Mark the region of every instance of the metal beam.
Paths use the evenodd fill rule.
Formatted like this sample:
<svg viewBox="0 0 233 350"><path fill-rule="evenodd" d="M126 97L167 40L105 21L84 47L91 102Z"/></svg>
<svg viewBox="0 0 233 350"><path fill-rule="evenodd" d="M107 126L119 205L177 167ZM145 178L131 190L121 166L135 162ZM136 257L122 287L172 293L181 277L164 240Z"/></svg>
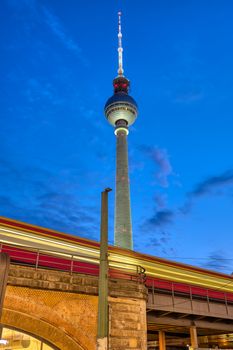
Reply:
<svg viewBox="0 0 233 350"><path fill-rule="evenodd" d="M197 320L201 320L207 318L205 317L210 317L208 316L194 316L194 320L196 321Z"/></svg>
<svg viewBox="0 0 233 350"><path fill-rule="evenodd" d="M191 315L189 314L182 314L178 316L175 318L180 319L185 318Z"/></svg>
<svg viewBox="0 0 233 350"><path fill-rule="evenodd" d="M214 323L223 321L223 319L221 318L216 318L218 319L214 319L210 322L213 322Z"/></svg>
<svg viewBox="0 0 233 350"><path fill-rule="evenodd" d="M147 322L151 324L160 325L176 326L183 327L191 327L193 324L193 320L187 319L175 319L171 317L165 317L163 318L151 313L147 315ZM233 319L231 324L222 323L218 322L212 322L201 320L195 320L195 324L197 328L202 328L211 329L228 332L233 332Z"/></svg>
<svg viewBox="0 0 233 350"><path fill-rule="evenodd" d="M160 317L163 317L168 315L172 313L173 312L170 311L162 313L158 316Z"/></svg>

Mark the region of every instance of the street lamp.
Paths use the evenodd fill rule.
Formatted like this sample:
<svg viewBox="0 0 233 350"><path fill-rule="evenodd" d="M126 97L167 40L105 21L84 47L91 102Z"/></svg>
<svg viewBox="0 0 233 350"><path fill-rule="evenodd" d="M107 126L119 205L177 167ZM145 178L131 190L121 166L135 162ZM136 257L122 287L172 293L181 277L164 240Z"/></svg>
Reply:
<svg viewBox="0 0 233 350"><path fill-rule="evenodd" d="M107 350L108 348L108 295L108 194L111 190L110 188L106 188L101 194L101 228L100 251L100 255L99 278L99 287L98 310L98 320L97 343L97 350Z"/></svg>

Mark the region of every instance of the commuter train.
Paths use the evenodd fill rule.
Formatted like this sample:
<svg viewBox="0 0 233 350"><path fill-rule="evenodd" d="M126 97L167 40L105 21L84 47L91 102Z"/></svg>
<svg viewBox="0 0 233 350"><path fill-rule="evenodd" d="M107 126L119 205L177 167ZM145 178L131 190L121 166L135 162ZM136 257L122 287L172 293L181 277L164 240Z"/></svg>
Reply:
<svg viewBox="0 0 233 350"><path fill-rule="evenodd" d="M97 276L99 272L99 263L100 245L98 242L40 227L2 217L0 217L0 252L5 252L9 254L11 259L11 263L35 266L38 268L44 268L57 269L74 273L80 273L89 274ZM111 278L123 278L140 280L150 289L158 290L181 294L191 294L197 297L206 298L233 303L233 276L203 269L183 264L117 247L108 246L109 268L109 273Z"/></svg>

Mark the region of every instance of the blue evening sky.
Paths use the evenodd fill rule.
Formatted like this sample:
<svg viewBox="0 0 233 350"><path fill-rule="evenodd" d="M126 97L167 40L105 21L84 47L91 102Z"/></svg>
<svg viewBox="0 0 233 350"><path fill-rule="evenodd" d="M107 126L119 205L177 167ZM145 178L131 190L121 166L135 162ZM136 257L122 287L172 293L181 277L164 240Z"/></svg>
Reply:
<svg viewBox="0 0 233 350"><path fill-rule="evenodd" d="M123 14L122 21L125 75L131 80L131 94L139 104L139 117L131 128L129 136L129 158L134 241L134 250L228 273L233 271L232 245L233 241L233 71L233 2L229 0L216 1L212 0L145 0L104 1L88 0L2 0L0 17L1 35L1 94L0 215L92 239L99 240L100 192L106 187L115 187L115 138L113 130L104 117L103 106L112 93L112 81L117 73L117 11L122 10ZM109 195L110 205L109 242L113 243L113 218L114 192Z"/></svg>

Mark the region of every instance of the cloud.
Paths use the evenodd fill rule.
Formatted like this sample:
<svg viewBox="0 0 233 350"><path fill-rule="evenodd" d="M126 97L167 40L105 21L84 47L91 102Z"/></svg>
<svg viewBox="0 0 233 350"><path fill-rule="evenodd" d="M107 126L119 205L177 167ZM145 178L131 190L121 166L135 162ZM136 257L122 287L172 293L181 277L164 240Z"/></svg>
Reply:
<svg viewBox="0 0 233 350"><path fill-rule="evenodd" d="M146 224L155 228L160 227L160 228L167 225L172 223L173 221L174 216L174 212L170 210L165 209L165 210L158 211L150 218L146 220Z"/></svg>
<svg viewBox="0 0 233 350"><path fill-rule="evenodd" d="M20 9L25 9L25 7L28 8L34 9L36 5L36 0L8 0L6 1L9 6L13 8Z"/></svg>
<svg viewBox="0 0 233 350"><path fill-rule="evenodd" d="M60 230L68 232L77 233L80 235L88 237L93 239L98 231L99 226L98 211L80 205L76 196L70 193L49 192L37 198L36 212L42 223L48 227L53 226Z"/></svg>
<svg viewBox="0 0 233 350"><path fill-rule="evenodd" d="M231 169L219 175L210 177L196 185L195 189L189 194L193 197L203 196L210 193L217 188L221 187L225 187L233 184L233 169Z"/></svg>
<svg viewBox="0 0 233 350"><path fill-rule="evenodd" d="M18 210L17 206L15 206L15 203L9 198L5 195L1 196L0 194L0 207L6 209L10 211L13 210Z"/></svg>
<svg viewBox="0 0 233 350"><path fill-rule="evenodd" d="M23 13L27 12L27 15L29 15L25 21L25 26L28 26L29 22L29 17L32 21L33 18L33 25L36 21L40 25L42 20L48 27L51 31L66 48L74 53L86 64L81 47L74 41L66 31L59 17L54 14L48 7L42 5L39 1L35 0L7 0L7 4L14 9Z"/></svg>
<svg viewBox="0 0 233 350"><path fill-rule="evenodd" d="M72 172L65 175L60 172L56 174L38 167L28 167L21 164L17 167L13 165L10 161L0 161L0 176L2 185L0 188L0 199L1 215L13 218L14 219L74 234L94 239L98 239L99 225L99 212L94 206L87 194L84 200L77 193L78 182L77 178Z"/></svg>
<svg viewBox="0 0 233 350"><path fill-rule="evenodd" d="M223 189L224 189L232 185L233 185L233 169L231 169L219 175L209 177L203 181L197 184L192 191L187 194L187 200L183 207L182 206L181 211L185 214L189 213L191 209L193 204L193 200L197 199L197 198L209 195L215 195L217 194L216 190Z"/></svg>
<svg viewBox="0 0 233 350"><path fill-rule="evenodd" d="M154 237L150 239L150 244L149 245L154 247L158 247L162 244L161 243L158 238Z"/></svg>
<svg viewBox="0 0 233 350"><path fill-rule="evenodd" d="M167 153L166 149L160 149L157 147L153 147L144 145L140 147L140 150L146 155L156 164L157 168L156 174L155 175L158 182L161 187L168 187L169 183L168 182L168 178L173 172L172 167L170 163L169 157Z"/></svg>
<svg viewBox="0 0 233 350"><path fill-rule="evenodd" d="M167 195L165 194L156 194L154 198L155 199L156 207L159 209L164 209L166 207L167 203Z"/></svg>
<svg viewBox="0 0 233 350"><path fill-rule="evenodd" d="M168 247L170 238L170 234L167 230L167 227L172 224L175 216L175 212L167 209L157 211L156 208L154 212L149 218L145 218L139 227L140 237L138 237L138 242L141 237L142 232L143 233L145 246L149 251L150 249L154 252L155 247L158 254L167 255L170 248ZM135 244L136 248L140 250L141 246L139 244Z"/></svg>
<svg viewBox="0 0 233 350"><path fill-rule="evenodd" d="M175 214L173 211L166 209L159 211L155 210L154 214L148 218L144 219L144 220L140 226L140 231L142 231L150 235L155 233L163 234L164 232L164 228L172 224L174 219ZM164 242L164 238L162 241Z"/></svg>
<svg viewBox="0 0 233 350"><path fill-rule="evenodd" d="M177 93L174 99L174 102L181 103L190 103L201 100L204 96L203 92L197 89L198 90L190 90L183 92L181 92Z"/></svg>
<svg viewBox="0 0 233 350"><path fill-rule="evenodd" d="M201 266L204 268L205 268L209 269L223 272L223 271L228 273L233 271L232 259L228 259L226 258L226 254L221 251L214 251L208 256L207 260L208 259L206 263Z"/></svg>
<svg viewBox="0 0 233 350"><path fill-rule="evenodd" d="M136 172L141 171L144 169L144 162L136 160L132 157L130 157L129 164L130 173L134 173L136 170Z"/></svg>
<svg viewBox="0 0 233 350"><path fill-rule="evenodd" d="M51 102L55 104L59 102L59 100L55 98L55 94L53 86L50 83L46 82L39 81L39 79L31 78L26 81L27 86L23 92L24 94L27 98L30 103L40 102L42 99L51 101Z"/></svg>
<svg viewBox="0 0 233 350"><path fill-rule="evenodd" d="M147 251L151 249L153 252L156 251L156 254L162 255L166 255L170 252L171 248L168 247L168 245L170 238L170 234L167 232L163 230L152 234L150 234L148 241L146 244ZM141 248L139 247L138 247L139 249Z"/></svg>
<svg viewBox="0 0 233 350"><path fill-rule="evenodd" d="M71 38L68 35L65 31L61 22L58 17L45 7L42 7L45 18L46 23L53 33L62 43L68 50L72 51L80 56L82 52L82 50L78 44Z"/></svg>

